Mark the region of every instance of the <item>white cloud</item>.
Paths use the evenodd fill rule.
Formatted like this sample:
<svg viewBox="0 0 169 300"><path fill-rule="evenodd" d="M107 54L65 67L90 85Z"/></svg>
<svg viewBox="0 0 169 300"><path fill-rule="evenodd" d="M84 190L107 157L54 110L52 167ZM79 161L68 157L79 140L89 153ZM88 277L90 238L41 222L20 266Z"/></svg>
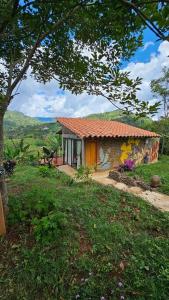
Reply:
<svg viewBox="0 0 169 300"><path fill-rule="evenodd" d="M144 51L149 47L155 44L153 43L155 42L149 41L148 42L147 41L142 49L142 51Z"/></svg>
<svg viewBox="0 0 169 300"><path fill-rule="evenodd" d="M80 117L91 113L95 113L109 111L114 110L113 105L103 98L98 96L90 96L84 93L80 95L73 95L68 91L63 92L63 91L59 89L57 82L53 80L47 84L42 84L35 81L32 77L28 76L27 80L22 82L19 90L20 94L16 96L16 97L10 105L8 109L20 111L26 114L34 117L37 116L49 117L64 116ZM130 71L133 78L138 76L143 78L141 89L138 93L138 97L143 100L148 100L152 102L153 98L149 84L152 79L158 78L161 74L162 67L167 66L169 67L169 43L165 41L160 44L160 45L157 53L152 54L149 62L143 63L139 62L135 63L129 63L125 70Z"/></svg>
<svg viewBox="0 0 169 300"><path fill-rule="evenodd" d="M149 62L143 63L139 62L135 63L131 63L124 69L127 71L131 72L131 76L132 78L136 78L137 76L142 78L142 84L140 88L140 91L138 91L138 98L141 100L146 100L151 102L151 103L159 99L155 99L151 91L150 84L151 80L159 78L162 74L162 68L165 66L169 67L169 42L165 41L160 44L160 45L156 54L154 53L152 54Z"/></svg>

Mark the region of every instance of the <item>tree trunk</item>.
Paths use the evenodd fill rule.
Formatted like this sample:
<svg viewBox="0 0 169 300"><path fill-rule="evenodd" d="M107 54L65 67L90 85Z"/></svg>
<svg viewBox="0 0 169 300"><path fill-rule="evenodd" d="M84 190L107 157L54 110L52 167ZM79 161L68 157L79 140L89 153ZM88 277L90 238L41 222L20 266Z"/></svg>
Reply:
<svg viewBox="0 0 169 300"><path fill-rule="evenodd" d="M161 153L162 155L164 153L164 149L165 137L163 135L162 140Z"/></svg>
<svg viewBox="0 0 169 300"><path fill-rule="evenodd" d="M5 180L5 175L1 175L3 176L0 176L0 191L2 198L3 205L4 209L4 212L7 213L8 209L8 201L7 186ZM1 111L0 114L0 167L3 172L3 162L4 152L3 154L4 148L4 141L3 130L3 126L4 112Z"/></svg>

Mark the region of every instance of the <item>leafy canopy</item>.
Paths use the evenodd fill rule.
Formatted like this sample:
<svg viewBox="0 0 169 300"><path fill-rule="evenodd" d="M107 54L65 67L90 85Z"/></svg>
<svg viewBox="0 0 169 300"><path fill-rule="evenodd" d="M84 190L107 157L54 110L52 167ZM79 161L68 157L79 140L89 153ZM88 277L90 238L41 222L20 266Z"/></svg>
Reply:
<svg viewBox="0 0 169 300"><path fill-rule="evenodd" d="M45 83L55 77L59 82L61 87L68 89L75 93L80 93L86 90L90 94L102 95L113 103L119 102L127 112L131 109L139 114L144 115L148 113L154 114L159 104L151 105L144 101L139 102L136 97L136 92L141 81L139 78L132 80L128 78L129 74L125 72L120 72L120 62L131 57L138 47L142 45L143 35L143 30L148 26L161 39L168 39L167 26L167 22L166 18L168 9L168 1L156 1L148 2L137 1L137 6L135 1L117 0L112 1L102 0L68 0L57 1L51 0L46 1L38 0L31 1L27 0L0 0L0 79L1 111L4 112L12 99L17 93L20 82L26 78L28 72L38 80Z"/></svg>

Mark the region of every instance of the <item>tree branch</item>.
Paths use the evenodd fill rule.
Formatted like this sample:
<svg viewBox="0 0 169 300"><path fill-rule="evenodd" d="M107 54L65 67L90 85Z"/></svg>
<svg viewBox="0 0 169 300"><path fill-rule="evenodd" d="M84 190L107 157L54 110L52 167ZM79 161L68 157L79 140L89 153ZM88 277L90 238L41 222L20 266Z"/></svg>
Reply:
<svg viewBox="0 0 169 300"><path fill-rule="evenodd" d="M157 0L153 0L151 1L144 1L140 3L137 4L140 6L147 4L158 3L160 2L163 3L169 3L169 0L160 0L162 1Z"/></svg>
<svg viewBox="0 0 169 300"><path fill-rule="evenodd" d="M14 18L14 17L17 13L17 11L19 4L19 0L13 0L13 6L12 11L10 16L8 16L8 18L2 22L1 26L0 27L0 35L2 35L3 31L4 31L6 26L9 24L10 20Z"/></svg>
<svg viewBox="0 0 169 300"><path fill-rule="evenodd" d="M44 33L38 37L34 45L30 51L29 52L24 65L22 69L15 80L14 81L11 86L11 94L12 92L16 86L22 78L24 74L25 74L29 67L30 63L31 60L38 47L39 47L42 41L59 26L72 15L74 14L77 9L81 7L81 5L77 4L79 5L77 5L67 13L65 17L61 18L58 22L53 25L52 29Z"/></svg>
<svg viewBox="0 0 169 300"><path fill-rule="evenodd" d="M126 113L126 110L121 108L115 104L114 105L114 101L113 103L112 101L109 97L102 93L100 93L101 96L105 98L115 107L119 110L120 110L124 113Z"/></svg>
<svg viewBox="0 0 169 300"><path fill-rule="evenodd" d="M132 2L125 0L121 0L123 4L124 3L125 4L134 10L139 16L150 30L154 32L160 39L169 41L169 37L166 37L163 33L149 18L140 10L136 4L131 1ZM168 4L169 0L166 1ZM159 2L158 0L157 2Z"/></svg>

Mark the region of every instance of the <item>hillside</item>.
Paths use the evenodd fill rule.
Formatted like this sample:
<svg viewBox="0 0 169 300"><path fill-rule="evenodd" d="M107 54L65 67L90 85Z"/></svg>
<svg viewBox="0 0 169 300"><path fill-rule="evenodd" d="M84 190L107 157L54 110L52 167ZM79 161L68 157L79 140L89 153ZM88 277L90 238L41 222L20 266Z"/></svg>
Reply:
<svg viewBox="0 0 169 300"><path fill-rule="evenodd" d="M15 138L20 137L30 137L42 138L49 134L54 134L59 130L59 126L54 119L48 118L34 118L27 116L22 113L13 111L7 111L4 123L5 133L7 137L11 137ZM119 110L114 110L116 111L94 114L89 115L85 118L96 119L115 120L135 126L143 128L150 129L151 127L152 121L149 117L145 118L136 119L134 115L125 115Z"/></svg>
<svg viewBox="0 0 169 300"><path fill-rule="evenodd" d="M14 111L7 111L5 115L4 121L4 125L5 129L10 129L24 126L23 127L29 126L36 125L40 124L40 121L39 121L34 118L27 116L20 112Z"/></svg>
<svg viewBox="0 0 169 300"><path fill-rule="evenodd" d="M20 137L25 137L29 136L36 137L41 137L49 133L55 133L58 127L54 121L52 124L50 119L49 123L44 123L43 121L41 122L38 118L34 118L27 116L20 112L12 111L7 111L5 115L4 122L4 128L6 136L14 137L15 138L19 136Z"/></svg>
<svg viewBox="0 0 169 300"><path fill-rule="evenodd" d="M143 128L147 128L148 130L148 125L149 127L152 123L153 122L151 118L145 117L147 118L141 118L137 119L134 114L126 115L123 114L122 111L118 110L114 110L116 111L102 113L92 114L89 115L85 118L94 119L112 120L115 120L131 125Z"/></svg>

